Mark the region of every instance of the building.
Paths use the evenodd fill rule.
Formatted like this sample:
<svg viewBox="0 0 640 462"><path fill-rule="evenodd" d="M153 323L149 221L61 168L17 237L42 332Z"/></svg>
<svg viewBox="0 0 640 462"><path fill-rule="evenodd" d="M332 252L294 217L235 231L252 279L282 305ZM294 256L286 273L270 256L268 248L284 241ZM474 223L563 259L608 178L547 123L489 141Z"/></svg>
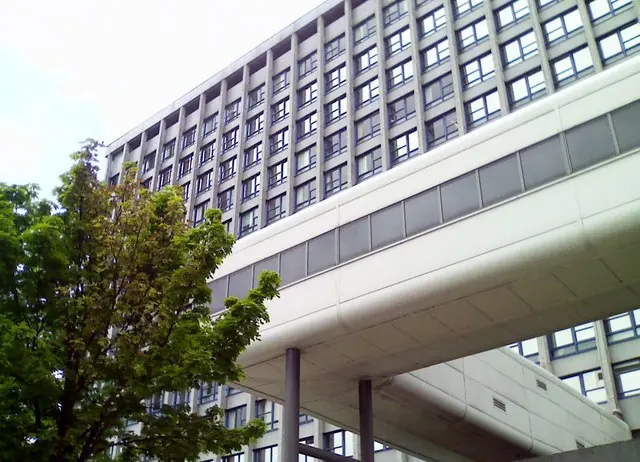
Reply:
<svg viewBox="0 0 640 462"><path fill-rule="evenodd" d="M591 75L601 72L640 49L639 5L631 0L490 1L462 0L335 1L330 0L133 130L109 145L108 180L116 183L123 159L139 162L142 182L155 190L172 183L182 185L191 221L197 226L208 207L220 207L226 227L240 239L283 218L430 150ZM612 412L619 410L634 430L639 430L640 382L640 312L636 311L512 345L513 349L533 360ZM316 420L301 427L301 436L311 436L337 451L349 452L345 432ZM244 394L225 393L223 405L231 411L246 403L248 415L278 415L277 408ZM279 441L276 430L266 435L263 448L271 447ZM379 457L400 460L405 456L383 450ZM272 448L266 451L255 460L270 460Z"/></svg>

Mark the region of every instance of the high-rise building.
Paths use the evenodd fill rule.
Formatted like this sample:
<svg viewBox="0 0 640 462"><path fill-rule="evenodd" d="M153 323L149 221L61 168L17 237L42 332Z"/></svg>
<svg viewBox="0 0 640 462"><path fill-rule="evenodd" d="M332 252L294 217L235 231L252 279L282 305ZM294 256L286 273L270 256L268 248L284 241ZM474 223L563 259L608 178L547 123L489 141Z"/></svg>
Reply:
<svg viewBox="0 0 640 462"><path fill-rule="evenodd" d="M108 146L107 181L117 183L123 160L137 161L142 183L155 191L170 183L182 186L190 222L197 227L209 207L221 208L228 231L241 238L357 184L438 147L481 126L616 65L640 49L639 3L627 0L329 0ZM601 321L585 324L512 345L514 350L536 362L591 399L623 417L635 432L640 431L640 309ZM232 462L277 460L279 406L237 391L212 385L189 397L164 396L157 400L189 399L197 406L216 401L226 409L229 426L255 416L263 418L271 429L256 447L221 460ZM301 438L345 455L353 454L352 434L333 426L301 415ZM409 456L378 446L380 460L412 460Z"/></svg>

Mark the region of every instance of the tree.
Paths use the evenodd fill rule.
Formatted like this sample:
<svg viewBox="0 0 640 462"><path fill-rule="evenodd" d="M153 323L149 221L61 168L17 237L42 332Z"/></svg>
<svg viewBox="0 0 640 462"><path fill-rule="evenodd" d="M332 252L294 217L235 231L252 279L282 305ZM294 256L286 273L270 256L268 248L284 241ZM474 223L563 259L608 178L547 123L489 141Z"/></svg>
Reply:
<svg viewBox="0 0 640 462"><path fill-rule="evenodd" d="M170 186L152 194L138 183L134 164L124 165L119 185L109 186L97 180L96 142L90 141L74 157L74 165L62 178L62 185L55 191L58 205L38 199L37 187L0 185L0 460L79 461L105 459L108 448L118 442L122 449L121 460L137 460L144 455L167 461L196 460L200 452L224 454L236 451L264 433L262 422L254 421L239 429L225 429L220 410L215 406L204 416L189 412L189 406L164 406L160 412L149 413L145 401L157 393L177 392L200 387L202 383L236 381L243 376L236 357L259 336L259 327L269 320L264 302L278 296L279 276L266 272L260 276L258 286L241 299L230 297L225 300L226 312L213 321L208 310L211 294L206 282L232 250L234 238L226 233L219 210L208 210L204 223L195 229L184 222L185 210L180 189ZM128 431L127 421L140 422L141 431Z"/></svg>

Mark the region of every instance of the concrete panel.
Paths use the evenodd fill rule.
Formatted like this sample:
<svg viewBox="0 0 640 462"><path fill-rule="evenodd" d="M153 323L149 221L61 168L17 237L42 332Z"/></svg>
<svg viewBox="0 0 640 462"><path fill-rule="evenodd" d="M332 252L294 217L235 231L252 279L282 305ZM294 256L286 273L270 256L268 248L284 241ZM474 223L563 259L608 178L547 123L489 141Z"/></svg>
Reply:
<svg viewBox="0 0 640 462"><path fill-rule="evenodd" d="M626 462L637 462L640 458L640 440L633 440L622 442L605 445L586 448L558 454L530 459L526 459L527 462L601 462L605 461ZM517 462L524 462L525 460L523 459Z"/></svg>

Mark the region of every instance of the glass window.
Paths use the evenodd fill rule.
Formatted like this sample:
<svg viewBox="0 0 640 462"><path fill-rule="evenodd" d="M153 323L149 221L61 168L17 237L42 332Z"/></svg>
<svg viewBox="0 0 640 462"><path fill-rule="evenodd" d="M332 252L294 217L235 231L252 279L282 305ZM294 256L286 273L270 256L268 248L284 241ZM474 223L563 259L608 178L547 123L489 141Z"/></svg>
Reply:
<svg viewBox="0 0 640 462"><path fill-rule="evenodd" d="M214 156L215 152L215 142L211 142L201 148L200 153L199 161L199 165L202 165L212 160Z"/></svg>
<svg viewBox="0 0 640 462"><path fill-rule="evenodd" d="M339 67L330 71L325 74L325 88L326 94L340 87L346 83L346 64Z"/></svg>
<svg viewBox="0 0 640 462"><path fill-rule="evenodd" d="M364 180L373 176L382 171L382 156L380 147L377 147L355 158L356 166L357 184Z"/></svg>
<svg viewBox="0 0 640 462"><path fill-rule="evenodd" d="M193 158L193 154L190 154L180 160L178 168L178 177L180 178L192 172Z"/></svg>
<svg viewBox="0 0 640 462"><path fill-rule="evenodd" d="M274 124L285 119L289 115L290 111L290 101L288 97L276 103L271 106L272 124Z"/></svg>
<svg viewBox="0 0 640 462"><path fill-rule="evenodd" d="M347 174L347 164L342 165L328 171L324 175L325 197L329 197L334 194L346 188L348 183Z"/></svg>
<svg viewBox="0 0 640 462"><path fill-rule="evenodd" d="M479 97L465 104L466 116L469 127L475 127L485 123L489 120L500 115L500 104L497 90Z"/></svg>
<svg viewBox="0 0 640 462"><path fill-rule="evenodd" d="M582 29L582 22L580 16L579 10L575 8L556 17L544 23L543 27L547 43L551 44L554 42L568 38L573 32Z"/></svg>
<svg viewBox="0 0 640 462"><path fill-rule="evenodd" d="M400 64L399 64L387 71L387 75L388 83L389 90L398 86L402 85L406 83L412 79L414 74L413 65L412 61L410 59Z"/></svg>
<svg viewBox="0 0 640 462"><path fill-rule="evenodd" d="M151 170L155 165L155 163L156 151L153 151L153 152L144 156L143 162L143 166L142 170L144 174L145 173Z"/></svg>
<svg viewBox="0 0 640 462"><path fill-rule="evenodd" d="M370 48L359 54L355 58L355 73L358 74L376 66L378 62L378 57L377 48L378 47L374 46Z"/></svg>
<svg viewBox="0 0 640 462"><path fill-rule="evenodd" d="M334 229L319 236L312 238L308 243L308 274L311 275L332 267L336 265L336 232Z"/></svg>
<svg viewBox="0 0 640 462"><path fill-rule="evenodd" d="M255 401L255 414L257 418L265 422L268 431L276 429L278 422L275 417L275 403L272 401L264 399L260 399ZM276 459L274 462L278 461Z"/></svg>
<svg viewBox="0 0 640 462"><path fill-rule="evenodd" d="M375 23L375 16L370 16L370 17L354 26L354 44L357 44L375 35L376 28Z"/></svg>
<svg viewBox="0 0 640 462"><path fill-rule="evenodd" d="M346 151L347 147L347 133L346 128L325 137L324 149L325 147L325 159L331 158ZM314 158L314 166L315 164L315 156Z"/></svg>
<svg viewBox="0 0 640 462"><path fill-rule="evenodd" d="M226 181L234 176L236 172L236 157L231 158L220 163L219 168L219 178L220 182Z"/></svg>
<svg viewBox="0 0 640 462"><path fill-rule="evenodd" d="M222 151L224 152L228 151L237 146L238 142L238 127L237 127L223 134L222 143Z"/></svg>
<svg viewBox="0 0 640 462"><path fill-rule="evenodd" d="M196 194L200 194L204 192L208 191L212 188L213 182L213 169L212 169L198 175L196 185Z"/></svg>
<svg viewBox="0 0 640 462"><path fill-rule="evenodd" d="M225 113L224 111L225 119L225 124L227 124L238 118L240 114L240 99L239 99L229 104L225 107Z"/></svg>
<svg viewBox="0 0 640 462"><path fill-rule="evenodd" d="M269 179L269 184L268 182L270 188L282 184L286 181L287 177L287 161L286 159L278 163L269 167L268 171Z"/></svg>
<svg viewBox="0 0 640 462"><path fill-rule="evenodd" d="M564 85L577 79L589 73L593 70L593 64L590 52L586 45L582 48L574 50L563 56L555 60L551 63L555 81L558 86Z"/></svg>
<svg viewBox="0 0 640 462"><path fill-rule="evenodd" d="M394 165L403 162L409 158L415 156L419 151L419 143L417 130L413 130L390 140L390 146L391 164Z"/></svg>
<svg viewBox="0 0 640 462"><path fill-rule="evenodd" d="M193 226L197 226L204 222L205 216L206 211L210 208L210 200L208 199L194 206L193 213Z"/></svg>
<svg viewBox="0 0 640 462"><path fill-rule="evenodd" d="M246 415L247 405L237 407L225 410L225 426L230 429L240 428L245 425L246 421Z"/></svg>
<svg viewBox="0 0 640 462"><path fill-rule="evenodd" d="M286 250L281 253L281 258L280 273L282 286L295 282L306 277L306 269L307 265L306 252L306 243L303 243Z"/></svg>
<svg viewBox="0 0 640 462"><path fill-rule="evenodd" d="M267 200L266 206L267 210L267 224L270 224L285 217L286 215L287 204L286 201L286 194L282 194L271 199Z"/></svg>
<svg viewBox="0 0 640 462"><path fill-rule="evenodd" d="M336 58L346 51L346 42L344 34L336 38L325 44L325 55L326 63Z"/></svg>
<svg viewBox="0 0 640 462"><path fill-rule="evenodd" d="M629 55L640 50L640 25L637 21L633 23L625 26L608 35L598 39L598 44L601 56L605 63L613 61L620 57Z"/></svg>
<svg viewBox="0 0 640 462"><path fill-rule="evenodd" d="M450 53L448 40L444 39L433 46L427 49L422 52L423 67L423 71L425 71L429 68L440 65L450 58Z"/></svg>
<svg viewBox="0 0 640 462"><path fill-rule="evenodd" d="M213 132L216 128L217 124L217 113L213 115L206 118L203 122L203 137L208 135Z"/></svg>
<svg viewBox="0 0 640 462"><path fill-rule="evenodd" d="M431 34L443 28L446 24L446 20L445 11L444 7L440 7L435 10L424 17L420 19L419 26L420 24L420 32L423 37Z"/></svg>
<svg viewBox="0 0 640 462"><path fill-rule="evenodd" d="M298 90L298 107L301 108L305 107L310 104L316 101L317 97L318 87L317 82L314 82Z"/></svg>
<svg viewBox="0 0 640 462"><path fill-rule="evenodd" d="M299 77L302 78L311 73L317 68L317 52L314 52L298 61L298 65Z"/></svg>
<svg viewBox="0 0 640 462"><path fill-rule="evenodd" d="M200 382L199 399L199 403L203 404L217 400L218 390L218 384L214 382Z"/></svg>
<svg viewBox="0 0 640 462"><path fill-rule="evenodd" d="M295 161L296 161L295 168L296 166L296 174L298 174L311 169L316 165L316 145L313 145L303 151L296 153Z"/></svg>
<svg viewBox="0 0 640 462"><path fill-rule="evenodd" d="M347 100L345 95L339 98L330 102L325 105L325 125L328 125L341 119L346 117L347 111Z"/></svg>
<svg viewBox="0 0 640 462"><path fill-rule="evenodd" d="M462 68L463 85L467 88L474 86L482 82L486 81L495 76L495 69L491 51L461 66Z"/></svg>
<svg viewBox="0 0 640 462"><path fill-rule="evenodd" d="M640 337L640 308L632 311L623 313L607 318L604 323L606 332L607 332L608 343L614 343L638 337Z"/></svg>
<svg viewBox="0 0 640 462"><path fill-rule="evenodd" d="M390 36L385 39L386 51L388 57L392 56L408 48L411 44L411 39L409 27L407 27Z"/></svg>
<svg viewBox="0 0 640 462"><path fill-rule="evenodd" d="M619 398L622 399L640 395L640 357L632 360L615 364L613 366L613 371L616 382L616 386Z"/></svg>
<svg viewBox="0 0 640 462"><path fill-rule="evenodd" d="M508 83L507 87L510 105L513 107L518 107L546 94L546 87L543 72L539 69L535 70Z"/></svg>
<svg viewBox="0 0 640 462"><path fill-rule="evenodd" d="M514 39L502 46L502 54L505 67L512 66L538 54L538 46L536 40L534 31L530 31Z"/></svg>
<svg viewBox="0 0 640 462"><path fill-rule="evenodd" d="M224 212L230 210L233 206L234 188L232 187L223 191L218 194L218 207Z"/></svg>
<svg viewBox="0 0 640 462"><path fill-rule="evenodd" d="M297 121L297 139L299 140L311 135L316 132L317 126L317 113L315 112Z"/></svg>
<svg viewBox="0 0 640 462"><path fill-rule="evenodd" d="M454 0L455 11L457 16L459 16L469 12L474 9L482 5L483 0Z"/></svg>
<svg viewBox="0 0 640 462"><path fill-rule="evenodd" d="M163 145L162 155L162 159L163 161L173 157L175 153L175 148L176 140L174 139Z"/></svg>
<svg viewBox="0 0 640 462"><path fill-rule="evenodd" d="M236 454L225 456L221 458L221 462L245 462L245 457L244 453L240 453Z"/></svg>
<svg viewBox="0 0 640 462"><path fill-rule="evenodd" d="M441 187L441 196L443 216L445 222L455 219L473 212L480 208L480 198L478 188L478 180L475 172L471 172L444 183Z"/></svg>
<svg viewBox="0 0 640 462"><path fill-rule="evenodd" d="M449 73L427 84L423 89L425 104L425 108L429 108L441 103L448 99L452 98L454 94L452 74Z"/></svg>
<svg viewBox="0 0 640 462"><path fill-rule="evenodd" d="M263 102L265 97L265 85L263 84L256 88L255 88L248 93L248 109L251 109L257 106Z"/></svg>
<svg viewBox="0 0 640 462"><path fill-rule="evenodd" d="M289 128L285 128L281 130L270 136L270 154L273 155L280 152L284 151L288 147L289 137Z"/></svg>
<svg viewBox="0 0 640 462"><path fill-rule="evenodd" d="M590 322L581 325L561 330L549 335L550 348L552 357L555 358L566 356L581 352L592 350L596 348L594 324Z"/></svg>
<svg viewBox="0 0 640 462"><path fill-rule="evenodd" d="M482 19L471 24L460 30L458 33L459 48L462 49L469 47L478 43L488 37L488 29L486 19Z"/></svg>
<svg viewBox="0 0 640 462"><path fill-rule="evenodd" d="M594 0L588 3L589 11L592 20L594 21L602 19L608 16L614 15L632 5L633 0Z"/></svg>
<svg viewBox="0 0 640 462"><path fill-rule="evenodd" d="M617 155L612 134L606 114L565 131L569 156L571 167L573 171L578 171Z"/></svg>
<svg viewBox="0 0 640 462"><path fill-rule="evenodd" d="M637 128L638 126L637 121L640 120L640 101L637 101L620 108L611 113L619 146L621 152L626 152L636 147L640 146L640 132Z"/></svg>
<svg viewBox="0 0 640 462"><path fill-rule="evenodd" d="M458 133L457 123L457 119L455 111L451 111L425 123L426 124L427 146L432 147L436 146L448 140L456 137Z"/></svg>
<svg viewBox="0 0 640 462"><path fill-rule="evenodd" d="M441 208L437 188L431 189L416 195L405 200L405 219L407 236L411 236L439 225L441 222Z"/></svg>
<svg viewBox="0 0 640 462"><path fill-rule="evenodd" d="M182 138L182 148L183 150L189 147L195 143L196 133L196 126L194 126L184 132Z"/></svg>
<svg viewBox="0 0 640 462"><path fill-rule="evenodd" d="M273 93L276 94L285 89L289 87L290 81L290 70L289 68L279 73L273 77Z"/></svg>
<svg viewBox="0 0 640 462"><path fill-rule="evenodd" d="M524 177L525 189L529 190L550 182L567 174L560 138L558 135L552 137L528 147L520 151L520 159Z"/></svg>
<svg viewBox="0 0 640 462"><path fill-rule="evenodd" d="M371 214L371 229L372 249L374 250L385 246L392 243L400 241L404 238L403 213L402 203L397 203L377 211Z"/></svg>
<svg viewBox="0 0 640 462"><path fill-rule="evenodd" d="M355 89L355 97L356 107L359 108L364 106L378 98L379 94L379 81L377 77Z"/></svg>
<svg viewBox="0 0 640 462"><path fill-rule="evenodd" d="M246 121L246 138L249 138L261 132L264 126L264 112L258 115L251 118Z"/></svg>
<svg viewBox="0 0 640 462"><path fill-rule="evenodd" d="M511 350L520 355L530 360L535 363L539 363L539 352L537 340L536 338L532 338L524 341L514 343L508 346Z"/></svg>
<svg viewBox="0 0 640 462"><path fill-rule="evenodd" d="M241 238L257 230L258 228L258 208L256 207L240 214L240 221L239 232L238 236Z"/></svg>
<svg viewBox="0 0 640 462"><path fill-rule="evenodd" d="M529 6L527 0L516 0L500 8L496 13L496 25L498 29L502 29L509 25L514 24L529 16Z"/></svg>
<svg viewBox="0 0 640 462"><path fill-rule="evenodd" d="M383 9L383 13L384 25L387 26L392 24L398 21L407 14L407 0L394 0L391 4L387 6Z"/></svg>
<svg viewBox="0 0 640 462"><path fill-rule="evenodd" d="M340 262L344 262L365 254L370 252L370 236L369 217L367 216L341 226L339 229L339 258Z"/></svg>
<svg viewBox="0 0 640 462"><path fill-rule="evenodd" d="M159 190L165 186L169 185L171 183L172 167L167 167L159 172L158 177L158 184L157 189Z"/></svg>
<svg viewBox="0 0 640 462"><path fill-rule="evenodd" d="M562 377L561 380L572 388L591 400L597 404L605 404L607 399L604 380L600 369L595 369L570 376Z"/></svg>
<svg viewBox="0 0 640 462"><path fill-rule="evenodd" d="M415 100L412 92L411 93L403 97L388 104L388 110L390 126L392 126L402 121L406 120L415 116L416 109L415 106Z"/></svg>
<svg viewBox="0 0 640 462"><path fill-rule="evenodd" d="M300 210L316 202L316 183L315 178L300 185L295 188L295 201L296 211Z"/></svg>
<svg viewBox="0 0 640 462"><path fill-rule="evenodd" d="M247 179L242 182L242 200L245 201L258 196L260 188L260 173Z"/></svg>
<svg viewBox="0 0 640 462"><path fill-rule="evenodd" d="M268 447L255 449L254 453L253 462L279 462L278 449L278 445L274 445Z"/></svg>
<svg viewBox="0 0 640 462"><path fill-rule="evenodd" d="M501 201L515 196L523 191L521 183L519 165L515 154L503 158L479 168L479 175L483 206L487 207Z"/></svg>
<svg viewBox="0 0 640 462"><path fill-rule="evenodd" d="M356 144L368 139L372 138L380 132L380 119L379 112L376 111L368 116L356 122L355 126L356 130Z"/></svg>

